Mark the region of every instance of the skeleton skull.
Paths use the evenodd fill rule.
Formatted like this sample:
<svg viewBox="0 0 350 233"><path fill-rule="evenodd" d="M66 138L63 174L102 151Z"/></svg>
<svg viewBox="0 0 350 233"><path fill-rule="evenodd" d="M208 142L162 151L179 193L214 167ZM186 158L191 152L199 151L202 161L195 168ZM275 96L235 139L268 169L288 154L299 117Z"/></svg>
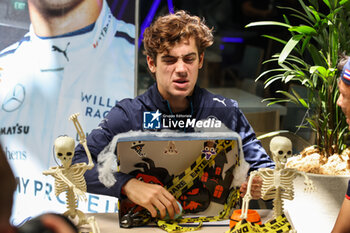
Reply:
<svg viewBox="0 0 350 233"><path fill-rule="evenodd" d="M284 165L287 161L287 157L291 156L292 152L292 144L291 140L286 137L280 136L275 136L270 142L270 150L273 156L273 160L275 161L276 165L280 165L284 166Z"/></svg>
<svg viewBox="0 0 350 233"><path fill-rule="evenodd" d="M61 162L64 167L67 168L71 165L72 159L74 155L75 142L73 138L66 136L61 136L56 139L54 143L54 147L56 156Z"/></svg>

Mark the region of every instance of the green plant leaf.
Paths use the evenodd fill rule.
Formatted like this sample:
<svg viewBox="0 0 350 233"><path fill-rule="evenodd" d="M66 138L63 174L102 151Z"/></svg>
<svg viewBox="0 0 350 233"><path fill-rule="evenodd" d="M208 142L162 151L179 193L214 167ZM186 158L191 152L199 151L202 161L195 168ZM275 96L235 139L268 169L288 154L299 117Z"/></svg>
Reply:
<svg viewBox="0 0 350 233"><path fill-rule="evenodd" d="M260 21L258 22L254 22L250 23L244 27L246 27L246 28L250 27L259 26L282 26L288 28L292 27L291 25L275 21Z"/></svg>
<svg viewBox="0 0 350 233"><path fill-rule="evenodd" d="M307 110L303 121L298 127L303 128L307 127L316 132L317 137L317 146L325 156L329 156L334 151L338 151L344 147L345 136L349 135L348 128L341 110L336 104L339 93L337 86L337 77L340 72L336 69L338 62L338 55L343 52L348 55L350 55L350 11L350 0L297 0L300 4L301 8L295 8L289 7L283 8L292 14L287 15L282 15L284 23L278 23L269 21L253 23L249 26L282 26L289 34L289 39L285 41L284 37L270 36L265 37L284 45L281 51L262 63L274 66L274 68L264 71L258 78L265 77L264 86L266 88L273 83L299 84L303 86L307 89L307 96L299 95L298 91L291 88L288 91L282 88L276 92L284 96L281 98L269 98L268 106L275 104L292 102L301 106ZM289 16L298 21L299 25L292 25ZM276 68L277 64L280 68Z"/></svg>
<svg viewBox="0 0 350 233"><path fill-rule="evenodd" d="M318 12L317 13L317 9L316 11L313 7L310 7L310 9L314 16L315 16L316 22L318 22L322 19L321 18ZM317 0L316 3L317 5Z"/></svg>
<svg viewBox="0 0 350 233"><path fill-rule="evenodd" d="M285 69L270 69L272 70L268 70L262 73L257 77L255 81L257 81L262 77L269 73L274 72L278 72L285 71Z"/></svg>
<svg viewBox="0 0 350 233"><path fill-rule="evenodd" d="M318 73L325 77L327 76L327 71L325 67L321 66L313 66L311 67L310 68L310 73L312 74L317 71L320 72Z"/></svg>
<svg viewBox="0 0 350 233"><path fill-rule="evenodd" d="M329 9L332 9L332 7L329 1L327 0L323 0L323 2L327 5Z"/></svg>
<svg viewBox="0 0 350 233"><path fill-rule="evenodd" d="M282 103L291 102L290 100L286 99L278 99L280 100L276 100L268 103L267 106L270 106L276 104Z"/></svg>
<svg viewBox="0 0 350 233"><path fill-rule="evenodd" d="M273 36L267 35L263 35L263 37L274 40L283 44L286 44L288 42L286 41L281 39Z"/></svg>
<svg viewBox="0 0 350 233"><path fill-rule="evenodd" d="M302 25L304 26L294 26L288 29L290 31L298 32L299 34L308 35L314 35L318 32L315 29L309 26L308 26Z"/></svg>
<svg viewBox="0 0 350 233"><path fill-rule="evenodd" d="M311 128L315 129L317 132L317 127L315 121L309 118L306 119L309 124L310 124Z"/></svg>
<svg viewBox="0 0 350 233"><path fill-rule="evenodd" d="M294 88L291 88L291 90L294 95L302 106L306 108L310 108L309 107L305 100L302 98L301 97L295 90Z"/></svg>
<svg viewBox="0 0 350 233"><path fill-rule="evenodd" d="M264 87L266 88L273 83L278 80L279 80L283 79L283 75L279 74L275 75L271 77L270 77L265 81L265 85Z"/></svg>
<svg viewBox="0 0 350 233"><path fill-rule="evenodd" d="M317 10L318 8L318 0L309 0L313 7L314 6L315 6Z"/></svg>
<svg viewBox="0 0 350 233"><path fill-rule="evenodd" d="M290 92L284 91L282 91L280 90L275 92L280 93L284 95L290 100L294 103L298 104L299 102L296 97L289 93Z"/></svg>
<svg viewBox="0 0 350 233"><path fill-rule="evenodd" d="M325 66L327 66L327 64L322 57L319 51L315 46L316 45L310 44L309 43L308 50L312 58L314 64Z"/></svg>
<svg viewBox="0 0 350 233"><path fill-rule="evenodd" d="M295 76L296 75L288 75L286 76L285 77L285 83L287 83L291 81Z"/></svg>
<svg viewBox="0 0 350 233"><path fill-rule="evenodd" d="M276 136L282 133L288 133L291 131L285 130L277 130L279 131L268 132L270 133L263 134L257 137L258 140L262 140L262 139Z"/></svg>
<svg viewBox="0 0 350 233"><path fill-rule="evenodd" d="M278 62L279 64L283 63L286 58L287 58L290 53L303 37L303 35L296 35L291 38L290 39L285 46L282 51L279 58Z"/></svg>
<svg viewBox="0 0 350 233"><path fill-rule="evenodd" d="M300 54L304 54L305 49L307 48L312 37L311 36L307 36L303 41L302 46L300 53Z"/></svg>
<svg viewBox="0 0 350 233"><path fill-rule="evenodd" d="M310 25L311 26L312 24L313 26L315 22L311 20L310 20L304 15L292 14L290 15L298 19L299 19L303 22Z"/></svg>
<svg viewBox="0 0 350 233"><path fill-rule="evenodd" d="M306 5L305 4L303 0L299 0L299 2L302 7L307 15L307 18L312 20L313 21L315 20L311 13L310 12L310 11Z"/></svg>

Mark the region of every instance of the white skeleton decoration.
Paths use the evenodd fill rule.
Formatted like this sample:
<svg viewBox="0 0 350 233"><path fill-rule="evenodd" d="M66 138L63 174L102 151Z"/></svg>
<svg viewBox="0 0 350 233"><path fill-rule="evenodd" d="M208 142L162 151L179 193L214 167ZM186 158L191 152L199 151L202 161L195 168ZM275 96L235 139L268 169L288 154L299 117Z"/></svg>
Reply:
<svg viewBox="0 0 350 233"><path fill-rule="evenodd" d="M44 175L52 175L55 179L55 195L57 196L61 193L67 191L66 196L66 201L68 210L62 214L73 220L77 217L79 221L77 224L78 227L89 223L93 233L99 233L100 231L94 217L87 218L83 212L77 209L77 199L86 201L86 182L83 175L88 170L92 169L94 166L89 149L88 149L85 135L77 118L79 114L78 113L70 116L70 120L72 120L76 129L80 139L79 141L83 146L86 152L88 159L88 164L84 163L71 164L75 148L75 142L73 138L66 136L61 136L56 139L54 144L54 148L56 156L61 162L63 166L58 166L52 167L48 170L43 172Z"/></svg>
<svg viewBox="0 0 350 233"><path fill-rule="evenodd" d="M253 198L250 193L251 189L252 181L255 176L259 176L263 179L261 193L262 191L262 199L266 200L273 199L273 203L274 219L283 214L283 199L292 200L294 199L294 192L293 181L297 175L301 175L305 177L304 185L306 185L305 190L307 192L311 192L315 190L313 183L304 172L298 171L292 168L285 168L285 164L287 161L287 156L291 156L292 152L292 143L288 138L280 136L276 136L271 140L270 145L270 150L274 160L275 164L275 169L265 168L261 168L256 171L251 172L250 177L248 183L247 192L243 199L242 208L242 213L241 218L246 219L249 205L249 201Z"/></svg>

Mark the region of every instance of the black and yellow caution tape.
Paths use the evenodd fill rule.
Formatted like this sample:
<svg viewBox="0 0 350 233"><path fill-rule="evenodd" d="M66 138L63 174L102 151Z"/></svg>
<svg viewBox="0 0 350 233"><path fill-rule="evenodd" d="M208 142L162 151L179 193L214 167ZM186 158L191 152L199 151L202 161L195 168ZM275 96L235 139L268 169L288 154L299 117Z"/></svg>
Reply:
<svg viewBox="0 0 350 233"><path fill-rule="evenodd" d="M157 223L158 227L159 227L164 230L170 233L178 232L182 232L195 231L201 228L202 224L202 222L199 222L199 225L194 227L185 227L178 225L178 223L177 222L173 222L162 220L158 220Z"/></svg>
<svg viewBox="0 0 350 233"><path fill-rule="evenodd" d="M223 209L217 216L210 216L183 218L172 220L164 221L166 220L159 220L157 221L157 225L162 229L170 233L178 232L182 232L193 231L200 229L203 223L206 222L214 222L228 219L229 215L230 215L230 211L233 207L237 205L237 204L240 199L240 193L238 189L233 189L228 197ZM187 223L185 224L192 223L198 223L199 225L195 227L185 227L180 225Z"/></svg>
<svg viewBox="0 0 350 233"><path fill-rule="evenodd" d="M201 154L192 165L183 172L175 177L170 184L167 185L167 190L174 195L175 198L177 199L187 190L192 187L194 180L199 177L203 174L204 170L208 165L212 165L216 156L222 152L226 153L233 149L236 145L235 144L236 142L232 140L217 140L216 151L210 158L206 158L204 154ZM210 222L223 220L228 219L231 209L237 205L240 199L240 194L239 189L232 189L225 203L222 211L216 216L198 217L182 218L170 221L158 220L157 223L160 228L168 232L182 232L198 230L202 226L203 222ZM178 224L184 224L185 223L198 223L199 225L195 227L183 227ZM236 160L237 161L236 166L240 165L238 154Z"/></svg>
<svg viewBox="0 0 350 233"><path fill-rule="evenodd" d="M292 229L291 225L284 214L280 215L282 216L279 216L275 219L269 221L261 225L254 223L249 222L245 220L243 220L239 222L231 229L225 232L228 233L279 233L288 232Z"/></svg>
<svg viewBox="0 0 350 233"><path fill-rule="evenodd" d="M216 153L212 154L208 159L204 153L199 156L193 164L180 174L174 177L172 181L164 187L177 199L185 193L189 189L193 186L195 180L200 177L203 173L206 167L215 163L214 160L218 154L222 153L226 153L230 151L235 147L237 142L233 140L216 140ZM174 220L157 220L157 225L162 229L168 232L180 232L193 231L197 230L202 226L203 222L210 222L223 220L228 219L230 212L233 207L237 206L240 199L240 193L238 189L232 188L227 198L222 211L216 216L200 217L182 218ZM198 223L198 226L192 227L185 227L178 225L185 223ZM147 223L151 219L150 215L142 214L143 221L141 222ZM240 160L239 155L236 155L236 166L240 166Z"/></svg>
<svg viewBox="0 0 350 233"><path fill-rule="evenodd" d="M214 160L218 154L222 152L226 153L236 146L235 144L236 142L232 140L217 140L216 151L217 152L207 159L203 153L197 158L195 162L188 167L185 171L174 177L172 181L168 184L167 184L166 188L177 200L183 193L183 191L187 190L192 187L194 180L199 177L203 174L205 168L209 165L213 164ZM239 165L239 156L236 159L238 167Z"/></svg>

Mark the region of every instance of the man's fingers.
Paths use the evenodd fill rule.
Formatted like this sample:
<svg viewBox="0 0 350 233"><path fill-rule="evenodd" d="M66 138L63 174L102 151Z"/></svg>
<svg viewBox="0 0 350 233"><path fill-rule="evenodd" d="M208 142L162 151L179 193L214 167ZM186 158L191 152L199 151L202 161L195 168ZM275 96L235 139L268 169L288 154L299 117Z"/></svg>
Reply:
<svg viewBox="0 0 350 233"><path fill-rule="evenodd" d="M255 176L253 179L253 186L255 184L262 185L263 181L261 177L259 176Z"/></svg>
<svg viewBox="0 0 350 233"><path fill-rule="evenodd" d="M167 211L170 218L171 219L173 219L175 214L175 209L172 202L171 202L167 199L166 198L166 203L164 203L165 206Z"/></svg>
<svg viewBox="0 0 350 233"><path fill-rule="evenodd" d="M167 191L164 187L154 184L150 184L142 182L136 179L131 179L123 187L126 194L131 201L147 209L151 213L152 217L156 217L158 215L157 210L161 218L165 218L167 211L170 218L174 218L175 214L176 213L180 214L181 210L172 194ZM140 193L139 189L140 190L144 190L144 192Z"/></svg>
<svg viewBox="0 0 350 233"><path fill-rule="evenodd" d="M148 205L146 206L142 206L148 210L153 218L157 217L158 214L156 208L152 205Z"/></svg>
<svg viewBox="0 0 350 233"><path fill-rule="evenodd" d="M251 191L250 193L253 199L259 199L261 196L262 178L258 176L255 176L252 181L251 187ZM244 197L247 191L248 182L247 181L243 183L242 184L240 188L241 196L242 197Z"/></svg>
<svg viewBox="0 0 350 233"><path fill-rule="evenodd" d="M251 194L253 199L259 199L261 196L261 192L259 191L255 191L253 192L252 190Z"/></svg>
<svg viewBox="0 0 350 233"><path fill-rule="evenodd" d="M180 209L175 198L167 191L165 189L162 193L157 199L153 200L153 204L159 211L159 217L163 219L164 218L165 218L167 214L170 219L174 219L175 215L175 213L178 213L179 214L181 210Z"/></svg>
<svg viewBox="0 0 350 233"><path fill-rule="evenodd" d="M240 190L240 194L241 192L240 196L243 197L245 196L247 189L247 182L245 182L241 185Z"/></svg>
<svg viewBox="0 0 350 233"><path fill-rule="evenodd" d="M164 194L165 196L165 197L169 202L169 206L167 206L168 211L170 209L174 212L172 213L169 212L170 219L171 217L172 219L175 215L175 213L180 214L181 212L180 208L177 201L172 194L170 194L166 189Z"/></svg>
<svg viewBox="0 0 350 233"><path fill-rule="evenodd" d="M261 185L254 185L256 186L252 186L251 193L251 194L254 200L255 199L259 199L261 196Z"/></svg>
<svg viewBox="0 0 350 233"><path fill-rule="evenodd" d="M176 200L175 202L175 206L174 207L176 215L177 214L181 214L181 210L178 202Z"/></svg>
<svg viewBox="0 0 350 233"><path fill-rule="evenodd" d="M153 202L153 204L158 211L159 211L159 215L160 215L159 217L163 219L166 215L166 206L158 199L154 199Z"/></svg>

